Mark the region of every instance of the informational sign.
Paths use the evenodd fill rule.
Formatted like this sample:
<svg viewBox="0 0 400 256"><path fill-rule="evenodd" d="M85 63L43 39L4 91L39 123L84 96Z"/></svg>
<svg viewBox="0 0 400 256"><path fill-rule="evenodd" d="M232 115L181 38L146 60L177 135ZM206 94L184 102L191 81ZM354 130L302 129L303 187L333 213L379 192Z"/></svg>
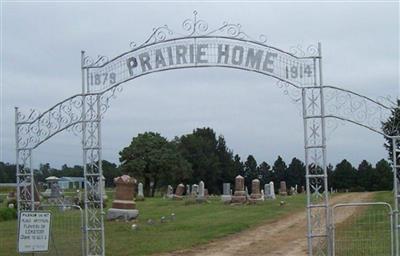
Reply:
<svg viewBox="0 0 400 256"><path fill-rule="evenodd" d="M245 42L231 39L199 38L193 39L187 38L178 40L160 43L143 47L122 55L110 61L103 66L95 68L89 68L87 75L87 83L93 91L106 88L118 83L120 83L145 74L163 70L193 67L209 67L213 66L228 67L253 71L271 76L300 85L313 85L315 76L314 75L315 69L313 59L299 58L275 48L249 42Z"/></svg>
<svg viewBox="0 0 400 256"><path fill-rule="evenodd" d="M48 251L49 245L49 235L51 219L51 212L39 212L27 211L20 213L19 224L18 250L20 254L21 253L44 252Z"/></svg>

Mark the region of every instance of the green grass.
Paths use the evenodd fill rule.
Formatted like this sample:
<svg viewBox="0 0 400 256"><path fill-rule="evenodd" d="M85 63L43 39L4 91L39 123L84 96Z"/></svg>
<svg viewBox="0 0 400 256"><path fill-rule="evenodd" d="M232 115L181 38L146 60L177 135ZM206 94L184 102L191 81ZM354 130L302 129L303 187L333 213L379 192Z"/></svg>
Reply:
<svg viewBox="0 0 400 256"><path fill-rule="evenodd" d="M210 199L209 203L185 205L185 201L176 201L159 198L148 198L144 201L136 203L140 213L137 223L139 229L131 230L132 223L118 222L105 222L106 244L106 255L145 255L189 248L193 246L206 243L214 239L238 232L257 225L279 219L296 211L305 211L305 195L296 195L262 203L255 205L224 205L219 198ZM68 231L73 224L69 222L73 219L77 227L79 218L65 214L55 217L52 225L54 237L61 241L56 241L59 252L70 245L69 253L74 256L79 248L79 231ZM6 221L0 223L0 255L15 255L16 221ZM169 220L165 223L160 223L161 216L169 217L174 212L176 216L175 221ZM153 219L156 223L152 225L146 224L148 219ZM287 201L285 206L279 206L280 199ZM111 197L107 204L111 206ZM68 214L79 214L76 212Z"/></svg>
<svg viewBox="0 0 400 256"><path fill-rule="evenodd" d="M336 252L336 256L346 255L359 256L386 256L391 254L391 244L390 227L389 210L382 206L364 206L356 208L360 209L345 221L337 225L335 234ZM374 198L370 201L379 202L386 202L392 205L393 199L393 193L384 191L386 192L378 192L374 194ZM338 213L341 209L337 209Z"/></svg>

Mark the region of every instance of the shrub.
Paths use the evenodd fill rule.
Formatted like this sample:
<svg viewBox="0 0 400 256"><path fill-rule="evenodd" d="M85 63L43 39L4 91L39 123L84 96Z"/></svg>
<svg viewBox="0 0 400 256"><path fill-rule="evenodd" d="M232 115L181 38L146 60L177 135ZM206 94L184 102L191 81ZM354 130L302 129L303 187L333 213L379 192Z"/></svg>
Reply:
<svg viewBox="0 0 400 256"><path fill-rule="evenodd" d="M3 221L5 221L15 219L17 218L17 211L13 208L0 208L0 222Z"/></svg>

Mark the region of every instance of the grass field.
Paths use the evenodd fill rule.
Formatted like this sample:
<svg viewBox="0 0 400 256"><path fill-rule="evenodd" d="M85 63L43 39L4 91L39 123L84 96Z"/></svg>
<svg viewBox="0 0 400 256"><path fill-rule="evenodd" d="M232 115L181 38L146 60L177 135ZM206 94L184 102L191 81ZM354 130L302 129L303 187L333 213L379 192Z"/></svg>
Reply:
<svg viewBox="0 0 400 256"><path fill-rule="evenodd" d="M106 255L145 255L187 248L196 245L206 243L213 239L235 233L258 224L278 219L295 211L301 211L305 209L305 195L298 195L283 198L287 203L283 206L279 206L281 198L256 205L244 205L236 206L223 204L219 198L210 199L210 203L198 204L187 204L183 201L175 201L158 198L150 198L145 201L137 202L137 207L141 213L137 222L139 229L131 230L131 223L119 222L105 222L106 244ZM76 255L79 251L79 212L75 211L63 215L55 216L53 220L53 232L58 253L65 250L67 254L62 255ZM0 222L0 255L15 255L16 221ZM159 223L162 216L167 217L167 223ZM153 225L146 224L148 219L155 220ZM169 217L173 212L177 218L173 221ZM57 255L53 247L51 255Z"/></svg>

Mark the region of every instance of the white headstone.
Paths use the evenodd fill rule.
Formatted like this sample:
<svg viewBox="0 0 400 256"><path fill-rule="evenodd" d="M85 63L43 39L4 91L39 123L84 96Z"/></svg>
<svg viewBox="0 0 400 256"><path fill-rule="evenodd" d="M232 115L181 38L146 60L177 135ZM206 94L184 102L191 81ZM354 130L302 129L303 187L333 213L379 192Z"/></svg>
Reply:
<svg viewBox="0 0 400 256"><path fill-rule="evenodd" d="M204 187L205 189L204 185L204 182L202 181L200 181L199 184L198 197L203 198L204 196Z"/></svg>
<svg viewBox="0 0 400 256"><path fill-rule="evenodd" d="M192 187L191 191L192 195L197 196L198 192L198 185L197 184L193 184Z"/></svg>
<svg viewBox="0 0 400 256"><path fill-rule="evenodd" d="M173 187L170 185L168 185L167 192L167 198L173 198Z"/></svg>
<svg viewBox="0 0 400 256"><path fill-rule="evenodd" d="M231 195L231 192L230 183L223 183L223 195Z"/></svg>
<svg viewBox="0 0 400 256"><path fill-rule="evenodd" d="M270 184L270 198L272 199L276 199L274 187L274 183L272 181L268 184Z"/></svg>
<svg viewBox="0 0 400 256"><path fill-rule="evenodd" d="M144 197L143 188L143 184L140 182L138 185L138 197Z"/></svg>
<svg viewBox="0 0 400 256"><path fill-rule="evenodd" d="M224 202L230 202L232 198L231 193L232 190L230 188L230 183L223 183L223 195L221 195L221 200Z"/></svg>
<svg viewBox="0 0 400 256"><path fill-rule="evenodd" d="M264 194L266 199L275 199L276 197L275 198L274 185L272 181L269 183L264 185Z"/></svg>

